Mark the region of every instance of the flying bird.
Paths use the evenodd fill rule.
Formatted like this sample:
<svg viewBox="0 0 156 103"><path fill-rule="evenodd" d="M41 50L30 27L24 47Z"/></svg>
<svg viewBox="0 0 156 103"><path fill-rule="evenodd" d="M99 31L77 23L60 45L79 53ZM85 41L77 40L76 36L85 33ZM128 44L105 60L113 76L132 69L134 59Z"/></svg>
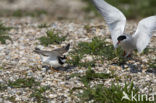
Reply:
<svg viewBox="0 0 156 103"><path fill-rule="evenodd" d="M53 68L57 68L61 66L65 63L66 59L67 59L65 55L62 55L65 53L69 50L70 46L70 44L69 44L65 46L57 49L51 50L53 51L45 51L38 49L40 48L35 48L34 52L40 55L41 57L41 61L45 64L49 65Z"/></svg>
<svg viewBox="0 0 156 103"><path fill-rule="evenodd" d="M138 24L138 26L134 34L133 35L127 34L124 31L126 23L126 18L122 12L120 10L109 4L103 0L92 0L94 4L97 9L101 14L104 18L105 21L109 28L110 34L111 32L111 36L113 43L114 47L117 48L119 46L123 49L125 54L124 56L126 57L131 55L132 51L136 49L139 53L142 53L145 48L146 48L149 43L152 36L154 32L155 30L156 32L156 15L145 18L141 20Z"/></svg>

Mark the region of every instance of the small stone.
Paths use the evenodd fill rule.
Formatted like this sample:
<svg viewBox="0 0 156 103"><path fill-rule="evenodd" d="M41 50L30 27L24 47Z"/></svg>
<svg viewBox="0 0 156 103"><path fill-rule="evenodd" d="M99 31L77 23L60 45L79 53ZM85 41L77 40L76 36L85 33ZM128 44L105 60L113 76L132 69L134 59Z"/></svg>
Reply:
<svg viewBox="0 0 156 103"><path fill-rule="evenodd" d="M32 73L31 71L27 73L27 76L31 76L29 77L33 76L33 71Z"/></svg>
<svg viewBox="0 0 156 103"><path fill-rule="evenodd" d="M58 97L57 96L57 94L50 94L49 97L52 98Z"/></svg>
<svg viewBox="0 0 156 103"><path fill-rule="evenodd" d="M119 66L115 66L111 65L109 69L112 70L121 70L123 69Z"/></svg>
<svg viewBox="0 0 156 103"><path fill-rule="evenodd" d="M47 72L47 68L41 68L42 72Z"/></svg>
<svg viewBox="0 0 156 103"><path fill-rule="evenodd" d="M1 99L0 97L0 103L4 102L3 101L2 97Z"/></svg>

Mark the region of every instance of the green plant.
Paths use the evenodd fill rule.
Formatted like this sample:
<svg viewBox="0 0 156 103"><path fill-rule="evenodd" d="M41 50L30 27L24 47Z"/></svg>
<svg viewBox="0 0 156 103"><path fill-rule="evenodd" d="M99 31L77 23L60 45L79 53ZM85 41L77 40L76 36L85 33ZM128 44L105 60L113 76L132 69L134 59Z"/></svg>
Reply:
<svg viewBox="0 0 156 103"><path fill-rule="evenodd" d="M102 84L95 85L94 87L88 87L84 89L83 93L78 96L81 98L82 102L89 101L93 100L94 102L92 103L154 103L154 100L153 102L149 101L146 101L146 96L145 98L144 96L142 101L134 101L136 100L131 101L132 95L139 95L139 89L135 87L133 83L127 84L125 83L124 87L119 86L121 85L116 85L112 84L110 87L106 87ZM123 99L122 101L123 93L124 91L128 96L130 99L131 100Z"/></svg>
<svg viewBox="0 0 156 103"><path fill-rule="evenodd" d="M113 55L115 55L117 57L115 62L114 63L114 64L121 65L126 63L127 60L128 59L123 56L124 52L119 46L118 49L117 47L113 53Z"/></svg>
<svg viewBox="0 0 156 103"><path fill-rule="evenodd" d="M91 66L89 66L88 69L84 75L82 77L80 73L75 73L70 75L70 78L75 77L75 76L80 78L80 81L86 86L88 86L91 80L92 81L98 79L104 79L113 78L115 75L107 73L96 73L93 69L92 71Z"/></svg>
<svg viewBox="0 0 156 103"><path fill-rule="evenodd" d="M98 15L99 17L99 14L92 2L91 0L81 0L87 4L87 6L83 8L85 12L90 13L92 10L96 16Z"/></svg>
<svg viewBox="0 0 156 103"><path fill-rule="evenodd" d="M3 44L5 44L7 39L10 40L12 39L7 35L6 36L7 32L8 31L12 28L10 27L5 27L1 22L0 25L0 42Z"/></svg>
<svg viewBox="0 0 156 103"><path fill-rule="evenodd" d="M85 25L84 28L87 32L89 32L91 28L90 25Z"/></svg>
<svg viewBox="0 0 156 103"><path fill-rule="evenodd" d="M37 27L41 28L45 28L49 27L49 24L48 26L45 22L44 24L41 24Z"/></svg>
<svg viewBox="0 0 156 103"><path fill-rule="evenodd" d="M40 84L39 82L36 82L34 78L20 78L15 81L10 81L8 82L8 86L12 87L13 88L25 88L29 87L30 88L34 86L36 86Z"/></svg>
<svg viewBox="0 0 156 103"><path fill-rule="evenodd" d="M15 103L16 103L16 99L15 101L16 97L14 96L9 97L7 98L10 102Z"/></svg>
<svg viewBox="0 0 156 103"><path fill-rule="evenodd" d="M156 68L156 58L152 56L153 57L148 57L148 63L147 64L148 68L154 68L152 69ZM145 53L147 55L151 53L155 55L156 55L156 48L149 48L149 47L145 49L142 54L144 55Z"/></svg>
<svg viewBox="0 0 156 103"><path fill-rule="evenodd" d="M79 55L80 54L76 54L72 55L71 53L71 57L72 59L67 60L68 65L69 64L72 64L74 66L85 67L92 66L90 67L95 67L95 63L96 63L94 60L92 61L81 62L81 58L82 58L81 54Z"/></svg>
<svg viewBox="0 0 156 103"><path fill-rule="evenodd" d="M65 42L66 36L64 36L60 37L57 32L54 31L54 30L50 30L46 32L47 36L43 36L39 38L40 41L42 45L48 46L50 44L59 44L63 42L64 40Z"/></svg>
<svg viewBox="0 0 156 103"><path fill-rule="evenodd" d="M11 16L18 17L22 17L27 16L34 17L38 17L42 15L46 15L48 13L46 11L42 9L30 10L20 10L22 9L14 10L9 10L3 9L5 10L0 10L0 16L9 17L13 17Z"/></svg>
<svg viewBox="0 0 156 103"><path fill-rule="evenodd" d="M7 89L7 86L4 84L0 83L0 91L5 91L3 90Z"/></svg>
<svg viewBox="0 0 156 103"><path fill-rule="evenodd" d="M43 97L43 93L47 91L49 89L51 89L47 86L43 86L45 87L40 87L39 89L35 89L30 96L30 97L34 97L37 102L38 103L47 103L47 99L44 95Z"/></svg>
<svg viewBox="0 0 156 103"><path fill-rule="evenodd" d="M48 13L44 10L35 10L31 11L21 10L17 10L12 12L12 16L18 17L29 16L33 17L37 17L43 14L47 14Z"/></svg>
<svg viewBox="0 0 156 103"><path fill-rule="evenodd" d="M148 48L145 48L141 54L144 55L146 55L150 53L155 52L156 48L146 47Z"/></svg>
<svg viewBox="0 0 156 103"><path fill-rule="evenodd" d="M150 48L145 48L142 53L143 54L148 54L150 52Z"/></svg>
<svg viewBox="0 0 156 103"><path fill-rule="evenodd" d="M3 67L0 67L0 70L3 70Z"/></svg>
<svg viewBox="0 0 156 103"><path fill-rule="evenodd" d="M106 73L96 73L94 72L96 71L92 70L91 69L89 66L88 70L87 70L85 75L81 77L80 76L80 81L86 86L88 86L89 82L96 79L106 79L114 77L113 76L113 75Z"/></svg>
<svg viewBox="0 0 156 103"><path fill-rule="evenodd" d="M75 77L80 77L82 75L79 73L74 73L70 75L69 78L69 79Z"/></svg>
<svg viewBox="0 0 156 103"><path fill-rule="evenodd" d="M151 102L145 101L145 99L144 97L144 101L139 102L137 101L133 101L127 100L125 99L121 100L124 95L123 96L123 92L124 92L129 95L127 96L131 98L131 93L134 92L132 93L137 94L139 93L139 89L134 87L133 83L129 83L131 84L125 84L125 86L124 87L120 87L122 86L112 84L110 87L106 87L102 84L95 85L94 87L88 87L84 89L82 94L79 95L80 99L81 97L82 102L89 101L93 100L94 102L92 103L153 103L155 102Z"/></svg>
<svg viewBox="0 0 156 103"><path fill-rule="evenodd" d="M91 101L93 103L154 103L154 101L152 102L146 101L146 96L145 98L144 96L142 101L135 101L131 101L132 95L137 95L136 97L137 99L138 100L138 96L140 94L139 92L139 88L135 87L133 83L134 82L129 83L125 83L125 85L123 86L118 85L120 84L115 85L115 83L112 83L111 86L107 87L103 84L94 84L94 85L89 82L94 81L106 79L115 77L112 71L112 74L100 73L95 73L95 71L91 70L90 66L84 75L85 76L81 76L81 74L75 74L71 75L71 77L75 77L76 76L80 78L80 81L85 85L82 87L76 87L71 90L71 94L74 92L72 91L80 90L84 91L77 94L76 95L80 98L80 102L82 102L82 103ZM122 93L126 93L130 99L131 100L123 99L121 98L125 95Z"/></svg>
<svg viewBox="0 0 156 103"><path fill-rule="evenodd" d="M73 49L75 50L70 53L72 59L67 61L69 62L68 63L73 65L76 66L95 66L96 61L100 60L103 61L104 59L111 60L117 57L117 59L118 59L116 63L120 65L120 64L125 63L125 60L122 55L123 54L123 50L122 52L121 48L117 48L116 51L113 46L109 43L105 41L105 38L99 37L94 37L91 42L80 42L76 48ZM93 61L89 62L85 62L83 63L81 62L81 58L83 58L85 54L95 56L98 58L94 58Z"/></svg>
<svg viewBox="0 0 156 103"><path fill-rule="evenodd" d="M156 68L156 59L152 59L154 60L149 60L148 67L151 68Z"/></svg>

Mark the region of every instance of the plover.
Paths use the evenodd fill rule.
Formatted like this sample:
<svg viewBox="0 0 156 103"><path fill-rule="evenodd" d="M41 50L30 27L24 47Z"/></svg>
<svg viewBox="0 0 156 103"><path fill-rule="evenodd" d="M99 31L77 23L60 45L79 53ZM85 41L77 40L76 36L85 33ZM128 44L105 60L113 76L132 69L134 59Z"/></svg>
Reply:
<svg viewBox="0 0 156 103"><path fill-rule="evenodd" d="M55 49L51 51L45 51L38 49L40 48L35 48L34 52L40 55L41 56L41 60L44 64L49 65L50 65L51 68L57 68L61 66L65 63L66 59L67 59L65 55L62 55L65 53L69 50L70 46L70 44L67 44L69 45L56 49Z"/></svg>
<svg viewBox="0 0 156 103"><path fill-rule="evenodd" d="M126 18L122 12L113 6L109 4L103 0L92 0L98 10L104 18L105 21L108 26L111 33L111 37L113 42L114 47L117 48L119 45L123 49L125 53L125 57L130 56L133 50L136 49L140 53L142 53L145 48L146 48L149 43L152 36L154 32L155 30L156 32L156 15L145 18L141 20L138 24L138 26L136 32L132 35L124 33L124 31L126 23Z"/></svg>

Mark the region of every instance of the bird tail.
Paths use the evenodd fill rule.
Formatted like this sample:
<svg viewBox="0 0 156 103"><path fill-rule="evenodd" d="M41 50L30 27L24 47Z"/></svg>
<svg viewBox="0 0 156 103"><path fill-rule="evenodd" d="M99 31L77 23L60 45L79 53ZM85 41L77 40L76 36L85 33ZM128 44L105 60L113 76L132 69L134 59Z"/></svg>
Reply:
<svg viewBox="0 0 156 103"><path fill-rule="evenodd" d="M70 47L70 44L67 44L67 46L65 48L66 51L68 51Z"/></svg>
<svg viewBox="0 0 156 103"><path fill-rule="evenodd" d="M33 52L40 54L41 52L42 51L38 48L35 48L35 50Z"/></svg>

